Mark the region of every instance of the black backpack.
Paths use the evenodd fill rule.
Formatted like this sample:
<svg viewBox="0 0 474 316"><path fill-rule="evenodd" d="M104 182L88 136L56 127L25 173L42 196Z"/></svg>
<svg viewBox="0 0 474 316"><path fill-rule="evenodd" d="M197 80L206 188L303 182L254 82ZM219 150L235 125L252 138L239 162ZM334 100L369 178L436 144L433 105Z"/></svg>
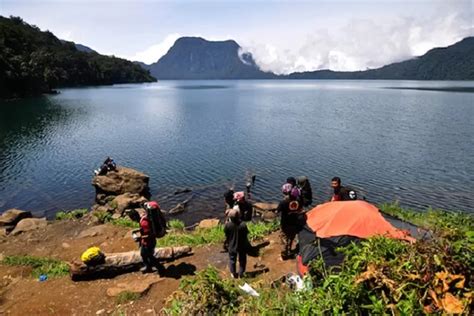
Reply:
<svg viewBox="0 0 474 316"><path fill-rule="evenodd" d="M312 193L312 189L309 180L306 176L301 176L297 178L297 182L298 186L300 189L303 202L303 206L306 207L312 204L313 200L311 199L313 198Z"/></svg>
<svg viewBox="0 0 474 316"><path fill-rule="evenodd" d="M167 222L165 217L161 210L158 205L158 207L145 207L147 214L147 216L151 223L151 228L156 238L160 238L165 236L166 234Z"/></svg>

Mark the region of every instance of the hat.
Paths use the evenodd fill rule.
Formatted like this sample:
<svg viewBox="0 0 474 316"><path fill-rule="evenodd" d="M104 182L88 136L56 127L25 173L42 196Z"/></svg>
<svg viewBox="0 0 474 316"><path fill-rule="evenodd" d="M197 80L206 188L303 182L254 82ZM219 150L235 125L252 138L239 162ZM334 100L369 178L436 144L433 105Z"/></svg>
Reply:
<svg viewBox="0 0 474 316"><path fill-rule="evenodd" d="M282 186L282 190L281 188L283 194L288 195L289 195L293 187L290 183L286 183Z"/></svg>
<svg viewBox="0 0 474 316"><path fill-rule="evenodd" d="M234 200L238 201L238 202L243 200L245 199L245 195L243 191L235 192L233 196Z"/></svg>
<svg viewBox="0 0 474 316"><path fill-rule="evenodd" d="M288 177L286 181L288 183L294 185L296 185L296 179L293 177Z"/></svg>

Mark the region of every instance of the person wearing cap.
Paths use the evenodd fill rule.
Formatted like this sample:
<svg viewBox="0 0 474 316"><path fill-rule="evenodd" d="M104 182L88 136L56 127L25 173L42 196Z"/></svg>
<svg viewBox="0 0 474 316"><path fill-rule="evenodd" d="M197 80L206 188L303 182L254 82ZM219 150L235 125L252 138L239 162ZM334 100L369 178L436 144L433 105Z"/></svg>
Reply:
<svg viewBox="0 0 474 316"><path fill-rule="evenodd" d="M165 274L165 269L163 265L156 259L154 255L156 243L156 237L153 232L151 220L149 219L145 210L141 209L137 210L132 210L128 212L130 219L134 221L139 222L140 228L136 230L132 231L133 237L139 232L139 236L136 237L140 247L140 254L142 258L144 266L141 270L142 273L149 273L153 272L153 266L157 269L159 275L161 276Z"/></svg>
<svg viewBox="0 0 474 316"><path fill-rule="evenodd" d="M248 229L245 223L240 218L240 213L237 207L229 210L227 215L229 219L224 228L226 239L225 243L229 254L229 266L230 272L233 278L243 277L246 269L247 253L250 243L248 239ZM239 271L237 274L236 265L237 259L239 263Z"/></svg>
<svg viewBox="0 0 474 316"><path fill-rule="evenodd" d="M241 216L240 216L242 221L246 221L247 222L252 220L253 212L253 205L245 198L245 194L242 190L238 192L234 193L234 200L236 205L238 205L240 212Z"/></svg>
<svg viewBox="0 0 474 316"><path fill-rule="evenodd" d="M281 229L281 237L283 245L281 256L284 260L291 258L292 254L292 246L297 234L302 226L302 224L305 220L301 199L301 195L300 190L291 183L287 181L282 187L282 191L284 198L279 204L276 212L281 214L281 219L280 223Z"/></svg>

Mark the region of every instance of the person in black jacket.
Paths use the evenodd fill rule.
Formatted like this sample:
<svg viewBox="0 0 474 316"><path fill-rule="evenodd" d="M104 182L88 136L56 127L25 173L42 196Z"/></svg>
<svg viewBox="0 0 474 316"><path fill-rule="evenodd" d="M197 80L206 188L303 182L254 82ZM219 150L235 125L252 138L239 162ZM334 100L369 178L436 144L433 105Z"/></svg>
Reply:
<svg viewBox="0 0 474 316"><path fill-rule="evenodd" d="M224 228L226 238L226 242L229 255L229 266L232 277L235 278L243 277L246 269L247 256L247 252L249 248L250 243L248 239L248 229L244 221L240 221L240 213L235 209L231 209L228 213L229 220L226 224ZM236 262L238 258L239 264L239 273L236 272Z"/></svg>
<svg viewBox="0 0 474 316"><path fill-rule="evenodd" d="M290 182L288 182L282 186L282 191L284 198L279 204L276 212L281 214L281 219L280 223L281 229L281 236L283 247L281 254L283 260L290 259L293 255L292 247L297 235L305 221L306 221L301 200L301 195L299 189L295 187L294 188Z"/></svg>

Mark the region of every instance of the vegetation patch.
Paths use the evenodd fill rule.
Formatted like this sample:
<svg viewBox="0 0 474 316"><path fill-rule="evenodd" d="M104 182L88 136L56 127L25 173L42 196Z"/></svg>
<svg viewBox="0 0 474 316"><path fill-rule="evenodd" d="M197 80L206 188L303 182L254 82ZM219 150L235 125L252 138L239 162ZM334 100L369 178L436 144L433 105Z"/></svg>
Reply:
<svg viewBox="0 0 474 316"><path fill-rule="evenodd" d="M338 315L342 314L359 315L375 314L406 315L435 314L472 314L474 279L474 267L472 263L473 249L473 215L451 212L429 210L421 215L392 204L382 206L383 211L432 230L434 238L413 243L381 237L375 237L336 250L345 253L345 260L340 267L327 267L321 259L313 261L310 267L311 275L305 278L306 286L304 290L297 292L284 285L277 286L260 281L249 284L261 295L257 297L250 296L237 289L235 280L222 280L214 267L210 267L194 276L183 280L180 288L169 300L164 311L167 315L190 314L218 314L307 315Z"/></svg>
<svg viewBox="0 0 474 316"><path fill-rule="evenodd" d="M157 244L159 247L174 246L182 246L186 245L191 246L196 246L214 244L222 243L225 239L224 228L223 224L210 228L199 228L190 232L172 232L157 240ZM255 240L260 239L279 228L279 222L277 221L266 223L267 222L250 223L248 224L249 234L249 240Z"/></svg>
<svg viewBox="0 0 474 316"><path fill-rule="evenodd" d="M183 221L175 219L171 219L173 220L168 221L168 226L171 230L176 231L181 231L181 232L185 230L185 225Z"/></svg>
<svg viewBox="0 0 474 316"><path fill-rule="evenodd" d="M36 278L43 274L48 276L48 278L61 277L69 274L69 265L66 263L57 259L40 257L28 256L6 256L0 263L4 265L15 266L28 266L33 268L32 272L32 276Z"/></svg>
<svg viewBox="0 0 474 316"><path fill-rule="evenodd" d="M113 225L130 228L139 228L139 223L136 222L131 220L132 219L127 218L123 217L125 218L111 219L108 221L113 224Z"/></svg>
<svg viewBox="0 0 474 316"><path fill-rule="evenodd" d="M128 302L137 300L140 298L140 294L138 293L133 292L129 291L124 291L120 293L119 294L116 298L116 303L119 304L123 304Z"/></svg>
<svg viewBox="0 0 474 316"><path fill-rule="evenodd" d="M57 213L56 214L55 218L57 219L55 220L75 219L78 219L83 217L89 211L86 209L75 209L77 210L69 211L61 211Z"/></svg>

